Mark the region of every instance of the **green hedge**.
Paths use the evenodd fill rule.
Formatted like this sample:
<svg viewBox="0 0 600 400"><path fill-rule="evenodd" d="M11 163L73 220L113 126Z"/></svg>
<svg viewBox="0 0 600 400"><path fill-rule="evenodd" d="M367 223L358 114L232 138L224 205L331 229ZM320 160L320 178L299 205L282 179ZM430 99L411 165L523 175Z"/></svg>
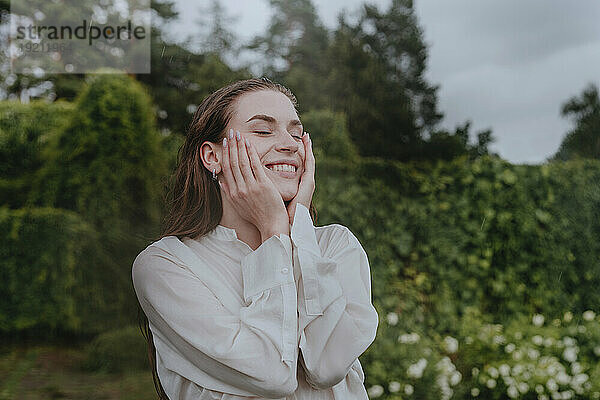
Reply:
<svg viewBox="0 0 600 400"><path fill-rule="evenodd" d="M9 206L13 208L19 208L25 203L27 194L31 189L34 175L44 164L47 150L49 143L56 139L56 134L68 122L75 104L62 101L51 103L37 100L27 104L23 104L17 101L0 101L0 204Z"/></svg>
<svg viewBox="0 0 600 400"><path fill-rule="evenodd" d="M66 333L92 334L106 329L121 305L118 301L120 295L111 292L124 286L117 283L111 272L116 267L104 253L98 240L98 236L91 226L75 213L69 211L50 208L26 208L14 211L3 206L0 210L0 256L2 260L0 271L0 292L4 294L0 299L0 332L5 335L30 332L47 338Z"/></svg>
<svg viewBox="0 0 600 400"><path fill-rule="evenodd" d="M372 267L374 297L384 310L399 312L408 322L456 333L456 320L474 305L485 315L504 321L539 312L553 317L567 309L578 312L600 305L600 241L600 161L591 160L533 166L513 165L491 156L472 162L463 159L429 166L408 165L368 159L353 163L331 160L318 161L317 194L318 225L339 221L350 227L366 248Z"/></svg>
<svg viewBox="0 0 600 400"><path fill-rule="evenodd" d="M133 370L141 370L149 368L149 363L147 349L147 343L142 335L138 326L131 325L118 329L102 333L92 340L86 347L86 356L81 365L83 370L117 373Z"/></svg>

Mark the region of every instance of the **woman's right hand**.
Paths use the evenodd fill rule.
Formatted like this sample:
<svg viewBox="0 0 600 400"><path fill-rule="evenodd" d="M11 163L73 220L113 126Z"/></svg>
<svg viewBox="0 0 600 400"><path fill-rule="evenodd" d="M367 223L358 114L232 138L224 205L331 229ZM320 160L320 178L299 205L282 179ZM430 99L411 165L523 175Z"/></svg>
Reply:
<svg viewBox="0 0 600 400"><path fill-rule="evenodd" d="M223 160L221 164L224 179L219 181L221 188L221 193L225 195L233 205L240 217L255 225L261 233L263 241L275 234L284 233L289 234L289 217L283 200L277 188L265 172L255 149L238 131L236 136L231 128L227 139L223 141ZM240 139L236 138L240 135Z"/></svg>

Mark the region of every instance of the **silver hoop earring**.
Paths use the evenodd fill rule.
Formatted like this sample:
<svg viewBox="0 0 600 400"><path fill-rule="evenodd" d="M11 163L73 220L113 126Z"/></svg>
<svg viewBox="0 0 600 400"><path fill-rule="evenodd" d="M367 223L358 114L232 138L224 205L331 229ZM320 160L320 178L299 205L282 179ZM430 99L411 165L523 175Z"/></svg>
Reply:
<svg viewBox="0 0 600 400"><path fill-rule="evenodd" d="M216 169L213 169L212 174L212 178L213 180L217 180L216 173Z"/></svg>

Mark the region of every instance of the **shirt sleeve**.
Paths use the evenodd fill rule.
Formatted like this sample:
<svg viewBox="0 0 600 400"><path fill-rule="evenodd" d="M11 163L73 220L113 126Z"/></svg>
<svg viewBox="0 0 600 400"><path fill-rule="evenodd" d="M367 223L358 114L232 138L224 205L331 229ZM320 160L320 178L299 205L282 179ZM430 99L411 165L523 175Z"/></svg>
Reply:
<svg viewBox="0 0 600 400"><path fill-rule="evenodd" d="M271 398L280 398L292 394L297 388L297 297L292 268L290 236L282 234L270 238L242 259L243 294L245 303L240 309L239 315L235 315L227 310L204 283L195 275L175 262L163 250L150 246L135 259L132 270L134 287L141 306L149 320L167 342L173 354L161 354L161 358L170 357L181 361L177 365L186 364L197 368L221 381L260 396Z"/></svg>
<svg viewBox="0 0 600 400"><path fill-rule="evenodd" d="M295 264L299 264L298 297L299 328L298 332L301 364L305 371L307 381L313 388L324 389L334 386L344 379L357 359L370 345L375 339L379 318L371 300L371 284L369 263L366 253L355 236L343 225L335 225L323 234L320 241L325 244L323 252L317 240L315 230L308 209L301 204L297 204L291 235Z"/></svg>

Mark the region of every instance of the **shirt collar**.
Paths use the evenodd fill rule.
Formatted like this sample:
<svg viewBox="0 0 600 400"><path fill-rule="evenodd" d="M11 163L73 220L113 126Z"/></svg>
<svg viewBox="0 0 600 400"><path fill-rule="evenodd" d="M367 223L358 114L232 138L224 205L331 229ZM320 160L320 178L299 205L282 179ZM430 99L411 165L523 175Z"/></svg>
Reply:
<svg viewBox="0 0 600 400"><path fill-rule="evenodd" d="M213 229L212 234L213 236L219 239L227 241L234 241L238 239L235 229L226 227L222 225L219 224Z"/></svg>
<svg viewBox="0 0 600 400"><path fill-rule="evenodd" d="M226 241L234 241L238 240L238 237L236 232L235 229L226 227L220 224L218 224L213 230L211 233L212 236L218 239L220 239ZM292 224L289 224L291 231Z"/></svg>

